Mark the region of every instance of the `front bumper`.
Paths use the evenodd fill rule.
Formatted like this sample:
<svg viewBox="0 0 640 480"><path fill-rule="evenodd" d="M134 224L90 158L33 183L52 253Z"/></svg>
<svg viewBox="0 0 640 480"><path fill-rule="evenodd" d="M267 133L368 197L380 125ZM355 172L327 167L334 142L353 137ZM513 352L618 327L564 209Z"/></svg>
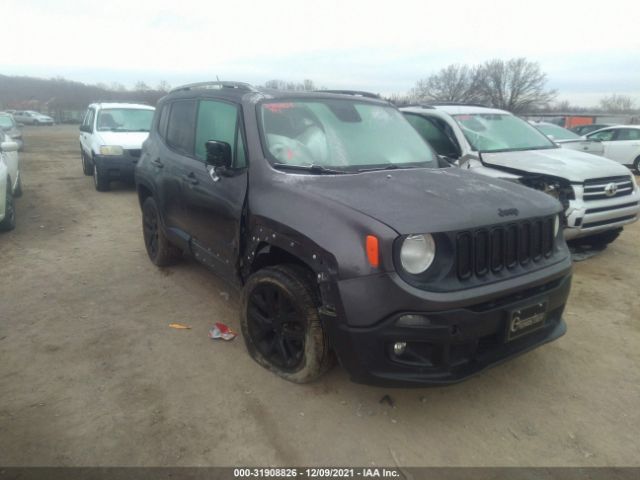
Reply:
<svg viewBox="0 0 640 480"><path fill-rule="evenodd" d="M133 157L126 149L124 155L114 156L94 155L93 159L97 167L111 180L134 181L134 171L139 157Z"/></svg>
<svg viewBox="0 0 640 480"><path fill-rule="evenodd" d="M574 186L576 200L570 200L568 207L565 211L566 227L564 231L564 238L568 240L584 237L625 226L638 220L640 212L640 189L635 188L630 194L613 198L587 201L584 200L582 186Z"/></svg>
<svg viewBox="0 0 640 480"><path fill-rule="evenodd" d="M470 297L455 304L449 301L447 308L435 309L431 302L417 301L410 302L369 326L359 326L339 321L340 315L323 319L328 328L332 344L341 363L355 382L388 386L424 386L457 383L491 366L502 362L562 336L567 331L562 315L571 285L570 265L563 262L545 280L533 282L512 292L503 287L502 294L496 293L488 300L479 296L476 303L470 303ZM543 327L507 341L507 330L514 310L540 303L547 306ZM362 292L368 292L368 296L361 297L359 311L364 314L368 310L371 316L376 316L377 288L363 278L360 287ZM428 324L420 327L397 326L396 322L399 317L406 314L421 315L428 318ZM390 282L382 298L391 305L398 296ZM399 357L392 349L395 342L406 342L406 352Z"/></svg>

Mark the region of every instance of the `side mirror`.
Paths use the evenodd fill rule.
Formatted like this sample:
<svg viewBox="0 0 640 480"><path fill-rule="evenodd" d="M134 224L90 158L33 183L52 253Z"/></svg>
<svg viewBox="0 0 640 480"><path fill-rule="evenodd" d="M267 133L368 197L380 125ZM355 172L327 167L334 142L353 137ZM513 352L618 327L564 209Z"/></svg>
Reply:
<svg viewBox="0 0 640 480"><path fill-rule="evenodd" d="M227 169L232 167L232 152L230 144L226 142L210 140L205 143L206 153L206 162L207 164L216 168L223 168Z"/></svg>
<svg viewBox="0 0 640 480"><path fill-rule="evenodd" d="M16 142L10 141L5 141L0 144L0 151L5 152L13 152L18 150L18 145Z"/></svg>

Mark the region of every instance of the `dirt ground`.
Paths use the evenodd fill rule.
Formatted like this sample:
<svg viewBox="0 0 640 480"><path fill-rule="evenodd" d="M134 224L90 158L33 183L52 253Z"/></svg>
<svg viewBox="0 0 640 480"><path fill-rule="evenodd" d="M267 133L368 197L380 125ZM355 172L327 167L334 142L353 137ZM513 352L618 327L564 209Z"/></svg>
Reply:
<svg viewBox="0 0 640 480"><path fill-rule="evenodd" d="M324 465L585 466L640 465L640 268L640 223L629 227L615 243L597 257L575 264L573 289L565 316L569 329L565 337L456 386L426 389L384 389L353 384L339 366L317 383L305 386L289 384L256 365L246 353L241 337L229 343L211 341L206 334L214 321L223 321L238 329L238 294L203 267L191 261L160 271L147 260L141 235L140 214L133 188L122 185L107 193L95 192L91 178L82 175L76 127L57 126L25 129L26 150L22 155L24 196L17 201L17 229L0 237L0 465ZM192 330L169 329L171 321L192 325ZM394 399L395 407L378 402L386 393Z"/></svg>

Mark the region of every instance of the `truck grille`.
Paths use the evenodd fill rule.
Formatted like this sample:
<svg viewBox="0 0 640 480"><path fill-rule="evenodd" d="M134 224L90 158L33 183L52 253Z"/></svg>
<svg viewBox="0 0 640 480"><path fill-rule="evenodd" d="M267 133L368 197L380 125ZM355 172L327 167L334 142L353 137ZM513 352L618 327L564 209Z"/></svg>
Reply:
<svg viewBox="0 0 640 480"><path fill-rule="evenodd" d="M620 197L631 194L633 190L633 184L630 176L618 176L614 177L610 177L586 180L584 184L584 201L599 200Z"/></svg>
<svg viewBox="0 0 640 480"><path fill-rule="evenodd" d="M141 149L127 149L128 152L131 157L138 158L141 156Z"/></svg>
<svg viewBox="0 0 640 480"><path fill-rule="evenodd" d="M537 219L471 231L458 232L456 239L456 268L459 279L466 280L474 276L482 278L491 273L497 273L505 269L510 270L519 265L525 266L530 263L535 263L552 255L554 244L554 217L547 217L541 219Z"/></svg>

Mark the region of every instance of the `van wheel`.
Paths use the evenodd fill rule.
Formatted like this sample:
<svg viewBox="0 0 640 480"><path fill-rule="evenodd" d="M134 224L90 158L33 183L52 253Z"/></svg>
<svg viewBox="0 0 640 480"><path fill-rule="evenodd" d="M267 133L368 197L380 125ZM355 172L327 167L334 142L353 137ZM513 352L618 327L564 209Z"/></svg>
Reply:
<svg viewBox="0 0 640 480"><path fill-rule="evenodd" d="M5 203L5 215L4 219L0 223L0 231L9 231L14 229L16 225L16 219L14 198L11 189L11 184L8 178L7 183Z"/></svg>
<svg viewBox="0 0 640 480"><path fill-rule="evenodd" d="M603 232L569 241L570 246L590 246L598 250L604 249L609 244L616 240L624 228L618 228L616 229L608 230Z"/></svg>
<svg viewBox="0 0 640 480"><path fill-rule="evenodd" d="M89 176L93 175L93 163L89 160L84 152L85 151L81 151L81 155L82 167L84 175Z"/></svg>
<svg viewBox="0 0 640 480"><path fill-rule="evenodd" d="M634 168L636 172L636 173L640 175L640 156L636 158L634 162Z"/></svg>
<svg viewBox="0 0 640 480"><path fill-rule="evenodd" d="M93 167L93 172L94 185L97 191L103 192L110 190L110 183L103 170L100 168L92 161Z"/></svg>
<svg viewBox="0 0 640 480"><path fill-rule="evenodd" d="M181 256L181 251L170 243L166 237L162 228L158 209L154 197L148 196L143 203L142 211L143 237L147 253L152 263L159 267L168 266L175 263Z"/></svg>
<svg viewBox="0 0 640 480"><path fill-rule="evenodd" d="M321 322L318 310L319 300L317 290L312 283L310 277L304 269L295 265L284 265L264 268L253 274L249 279L243 291L240 322L243 335L249 353L256 362L285 379L295 383L306 383L317 379L332 366L334 357L329 347L328 338Z"/></svg>
<svg viewBox="0 0 640 480"><path fill-rule="evenodd" d="M19 198L20 197L23 195L22 180L22 175L18 176L18 181L15 189L13 194L15 198Z"/></svg>

